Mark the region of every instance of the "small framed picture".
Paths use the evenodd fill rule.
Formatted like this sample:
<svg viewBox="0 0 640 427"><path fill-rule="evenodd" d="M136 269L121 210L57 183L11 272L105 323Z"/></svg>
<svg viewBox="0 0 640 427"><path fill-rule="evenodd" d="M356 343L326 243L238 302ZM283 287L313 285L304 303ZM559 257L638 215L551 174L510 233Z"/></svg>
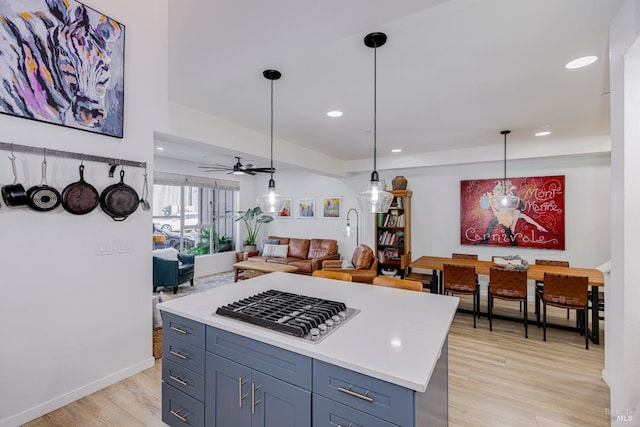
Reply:
<svg viewBox="0 0 640 427"><path fill-rule="evenodd" d="M297 200L297 217L304 219L310 219L315 218L315 198L301 198Z"/></svg>
<svg viewBox="0 0 640 427"><path fill-rule="evenodd" d="M323 197L322 200L322 218L327 219L339 219L341 215L341 197Z"/></svg>
<svg viewBox="0 0 640 427"><path fill-rule="evenodd" d="M291 198L287 198L284 202L283 207L277 212L276 217L282 219L291 219L292 217L292 208L293 202Z"/></svg>

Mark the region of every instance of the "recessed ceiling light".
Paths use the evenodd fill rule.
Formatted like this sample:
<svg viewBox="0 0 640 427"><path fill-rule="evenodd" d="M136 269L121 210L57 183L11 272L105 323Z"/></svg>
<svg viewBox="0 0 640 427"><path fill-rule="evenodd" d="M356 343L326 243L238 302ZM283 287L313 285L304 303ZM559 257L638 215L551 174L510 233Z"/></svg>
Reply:
<svg viewBox="0 0 640 427"><path fill-rule="evenodd" d="M535 136L546 136L551 134L551 132L549 131L543 131L535 133Z"/></svg>
<svg viewBox="0 0 640 427"><path fill-rule="evenodd" d="M570 69L576 69L580 68L585 67L597 61L597 56L587 56L579 58L578 58L572 61L571 61L565 65L565 68Z"/></svg>
<svg viewBox="0 0 640 427"><path fill-rule="evenodd" d="M402 152L402 149L392 149L391 152L393 153L397 153Z"/></svg>
<svg viewBox="0 0 640 427"><path fill-rule="evenodd" d="M343 112L335 110L333 111L329 111L327 114L328 116L333 118L340 117L343 115Z"/></svg>
<svg viewBox="0 0 640 427"><path fill-rule="evenodd" d="M163 147L156 147L156 150L161 151L165 150L164 149Z"/></svg>

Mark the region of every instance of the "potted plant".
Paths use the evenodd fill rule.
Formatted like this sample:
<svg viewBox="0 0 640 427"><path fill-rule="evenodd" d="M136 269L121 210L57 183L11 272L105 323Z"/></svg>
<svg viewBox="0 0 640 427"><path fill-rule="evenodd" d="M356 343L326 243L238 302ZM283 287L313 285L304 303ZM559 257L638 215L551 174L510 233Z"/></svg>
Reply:
<svg viewBox="0 0 640 427"><path fill-rule="evenodd" d="M241 221L245 224L247 231L247 237L243 243L244 245L243 252L256 250L256 240L262 224L268 223L273 221L273 217L263 213L259 207L254 208L243 211L238 211L233 213L236 215L235 221Z"/></svg>

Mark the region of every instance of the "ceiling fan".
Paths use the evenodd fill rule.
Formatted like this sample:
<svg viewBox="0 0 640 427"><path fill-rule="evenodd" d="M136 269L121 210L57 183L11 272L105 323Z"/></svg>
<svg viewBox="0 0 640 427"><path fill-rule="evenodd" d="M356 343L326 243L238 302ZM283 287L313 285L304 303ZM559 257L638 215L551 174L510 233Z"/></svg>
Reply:
<svg viewBox="0 0 640 427"><path fill-rule="evenodd" d="M254 175L259 172L264 173L270 173L275 172L275 168L267 167L255 167L251 164L248 164L244 167L241 162L241 157L235 156L237 162L231 167L224 165L218 164L210 166L198 166L207 172L224 171L229 171L228 174L241 175L245 174Z"/></svg>

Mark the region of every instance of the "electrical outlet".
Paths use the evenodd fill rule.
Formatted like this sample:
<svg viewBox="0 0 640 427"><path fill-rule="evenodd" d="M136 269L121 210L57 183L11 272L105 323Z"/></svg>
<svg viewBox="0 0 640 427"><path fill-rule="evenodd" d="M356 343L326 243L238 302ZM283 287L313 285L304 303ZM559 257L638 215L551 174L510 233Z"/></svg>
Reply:
<svg viewBox="0 0 640 427"><path fill-rule="evenodd" d="M96 244L96 255L98 256L107 255L111 255L113 252L113 245L111 241L98 241Z"/></svg>

